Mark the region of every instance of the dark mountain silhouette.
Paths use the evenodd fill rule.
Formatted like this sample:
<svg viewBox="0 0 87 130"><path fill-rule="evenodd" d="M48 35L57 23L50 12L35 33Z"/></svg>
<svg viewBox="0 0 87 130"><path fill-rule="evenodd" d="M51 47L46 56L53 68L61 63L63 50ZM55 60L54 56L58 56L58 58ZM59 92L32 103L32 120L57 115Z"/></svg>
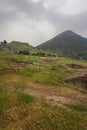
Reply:
<svg viewBox="0 0 87 130"><path fill-rule="evenodd" d="M50 40L47 41L47 42L40 44L42 45L37 46L37 48L43 49L43 50L51 52L56 54L60 56L73 57L71 58L82 59L87 60L87 38L85 38L73 32L73 31L68 30L58 35Z"/></svg>

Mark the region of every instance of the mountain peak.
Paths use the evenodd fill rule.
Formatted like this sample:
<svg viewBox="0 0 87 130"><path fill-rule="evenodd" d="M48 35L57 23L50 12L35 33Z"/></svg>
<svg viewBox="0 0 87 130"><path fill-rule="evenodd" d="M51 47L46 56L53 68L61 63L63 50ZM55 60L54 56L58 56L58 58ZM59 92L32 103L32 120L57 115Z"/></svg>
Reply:
<svg viewBox="0 0 87 130"><path fill-rule="evenodd" d="M65 34L69 35L72 34L76 35L77 34L70 30L66 30L68 31L64 31L64 32L60 34Z"/></svg>
<svg viewBox="0 0 87 130"><path fill-rule="evenodd" d="M60 56L64 56L76 58L81 59L87 60L87 39L83 37L78 34L77 34L70 30L67 30L51 39L44 43L38 46L38 48L42 49L46 51L51 51L49 52L54 53Z"/></svg>
<svg viewBox="0 0 87 130"><path fill-rule="evenodd" d="M75 33L71 30L66 30L65 33Z"/></svg>
<svg viewBox="0 0 87 130"><path fill-rule="evenodd" d="M77 35L79 35L70 30L66 30L68 31L65 31L62 33L56 36L61 37L63 38L64 37L72 37Z"/></svg>

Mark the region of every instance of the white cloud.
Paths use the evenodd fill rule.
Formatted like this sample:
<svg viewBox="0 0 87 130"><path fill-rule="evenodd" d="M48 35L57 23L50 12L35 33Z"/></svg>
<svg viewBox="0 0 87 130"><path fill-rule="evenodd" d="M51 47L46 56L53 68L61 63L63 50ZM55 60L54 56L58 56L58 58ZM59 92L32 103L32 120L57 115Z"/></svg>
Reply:
<svg viewBox="0 0 87 130"><path fill-rule="evenodd" d="M87 0L65 0L64 4L63 4L59 7L58 11L62 12L63 14L74 15L75 15L82 12L87 11Z"/></svg>
<svg viewBox="0 0 87 130"><path fill-rule="evenodd" d="M2 35L1 35L3 39L8 39L6 40L10 41L9 39L17 40L20 41L24 41L29 43L34 46L39 44L43 42L44 41L46 40L44 39L50 39L51 37L55 32L56 31L55 26L54 26L46 20L36 21L34 19L34 21L31 19L26 18L26 17L25 15L26 20L24 20L21 16L18 20L20 21L14 21L13 23L13 21L8 24L8 26L5 26L5 30L3 30Z"/></svg>
<svg viewBox="0 0 87 130"><path fill-rule="evenodd" d="M43 0L43 4L45 8L50 9L56 9L60 7L64 1L65 0Z"/></svg>
<svg viewBox="0 0 87 130"><path fill-rule="evenodd" d="M58 11L56 12L59 12L68 15L66 14L70 15L74 15L82 12L87 11L87 0L43 0L43 4L46 9L53 9Z"/></svg>
<svg viewBox="0 0 87 130"><path fill-rule="evenodd" d="M40 2L40 0L30 0L37 3L38 2Z"/></svg>

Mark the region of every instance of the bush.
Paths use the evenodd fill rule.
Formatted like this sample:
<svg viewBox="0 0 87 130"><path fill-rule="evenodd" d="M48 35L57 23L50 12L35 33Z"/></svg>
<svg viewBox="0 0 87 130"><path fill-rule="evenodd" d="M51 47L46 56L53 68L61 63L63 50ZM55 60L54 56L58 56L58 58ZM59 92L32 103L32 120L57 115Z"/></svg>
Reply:
<svg viewBox="0 0 87 130"><path fill-rule="evenodd" d="M40 52L36 53L34 53L31 55L37 56L41 56L42 57L46 56L46 53Z"/></svg>
<svg viewBox="0 0 87 130"><path fill-rule="evenodd" d="M57 55L53 54L48 53L47 56L52 57L57 57L55 56Z"/></svg>
<svg viewBox="0 0 87 130"><path fill-rule="evenodd" d="M22 49L19 53L19 54L28 55L30 54L28 50L23 50L22 52Z"/></svg>

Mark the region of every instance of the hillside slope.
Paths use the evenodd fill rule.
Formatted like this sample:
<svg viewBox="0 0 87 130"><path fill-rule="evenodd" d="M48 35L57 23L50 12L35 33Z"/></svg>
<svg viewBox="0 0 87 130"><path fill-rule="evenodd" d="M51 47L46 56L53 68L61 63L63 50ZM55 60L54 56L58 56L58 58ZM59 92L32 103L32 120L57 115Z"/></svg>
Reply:
<svg viewBox="0 0 87 130"><path fill-rule="evenodd" d="M27 43L20 42L16 41L13 41L7 45L17 51L24 50L34 51L34 47L33 47Z"/></svg>
<svg viewBox="0 0 87 130"><path fill-rule="evenodd" d="M11 54L8 55L6 54L3 55L3 52L0 52L0 130L87 130L87 62L79 60L75 60L67 58L59 57L43 57L27 55ZM77 81L77 77L78 75L78 79Z"/></svg>
<svg viewBox="0 0 87 130"><path fill-rule="evenodd" d="M87 39L69 30L67 31L66 31L58 35L52 39L46 42L41 44L42 45L40 45L36 47L44 50L49 51L56 54L60 56L66 56L78 59L82 59L87 60Z"/></svg>
<svg viewBox="0 0 87 130"><path fill-rule="evenodd" d="M35 48L30 45L27 43L15 41L12 41L12 42L5 44L1 43L3 44L0 44L0 50L5 51L18 52L25 50L29 51L30 52L35 52Z"/></svg>

